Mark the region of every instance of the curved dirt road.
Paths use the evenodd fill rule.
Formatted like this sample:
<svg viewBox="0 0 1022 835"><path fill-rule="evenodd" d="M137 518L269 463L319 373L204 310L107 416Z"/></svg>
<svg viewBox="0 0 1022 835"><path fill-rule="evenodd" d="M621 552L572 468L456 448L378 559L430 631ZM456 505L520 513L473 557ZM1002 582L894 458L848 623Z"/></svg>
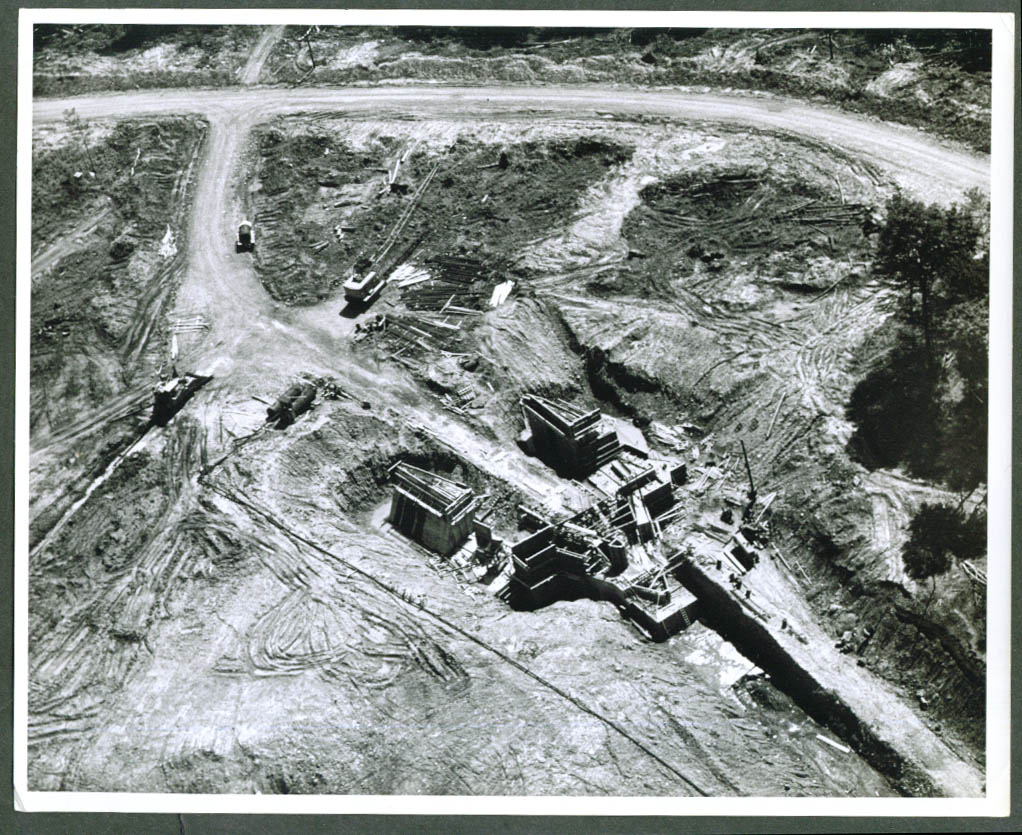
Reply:
<svg viewBox="0 0 1022 835"><path fill-rule="evenodd" d="M35 101L33 108L34 122L61 120L65 109L72 106L83 119L163 113L199 113L216 122L226 119L250 126L275 114L328 109L382 116L388 111L428 118L472 118L484 113L554 112L565 116L609 112L631 115L657 115L680 120L709 121L787 132L826 143L873 163L908 190L946 200L971 188L989 189L989 158L941 144L917 130L787 99L674 91L636 91L617 88L514 88L402 87L398 88L312 88L304 89L158 90Z"/></svg>

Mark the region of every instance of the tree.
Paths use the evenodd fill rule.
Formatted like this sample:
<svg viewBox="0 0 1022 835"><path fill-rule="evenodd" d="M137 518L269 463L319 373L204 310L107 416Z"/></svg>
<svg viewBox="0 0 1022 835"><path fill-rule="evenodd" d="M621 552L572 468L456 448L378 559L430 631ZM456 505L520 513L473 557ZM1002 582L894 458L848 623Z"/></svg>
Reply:
<svg viewBox="0 0 1022 835"><path fill-rule="evenodd" d="M888 203L886 220L880 232L873 271L901 283L906 291L907 320L921 329L926 355L926 369L932 374L936 365L934 337L935 321L950 299L973 298L984 291L984 269L976 257L981 231L971 213L956 206L946 209L938 205L927 206L921 202L909 199L897 192ZM918 315L914 307L917 294L919 298Z"/></svg>
<svg viewBox="0 0 1022 835"><path fill-rule="evenodd" d="M945 316L940 339L947 347L948 361L945 366L945 395L942 406L938 467L950 489L966 492L987 480L988 394L988 305L984 299L957 304Z"/></svg>
<svg viewBox="0 0 1022 835"><path fill-rule="evenodd" d="M82 120L74 107L63 110L64 122L74 138L77 140L88 160L90 171L95 172L96 168L88 141L88 135L89 127L87 123Z"/></svg>
<svg viewBox="0 0 1022 835"><path fill-rule="evenodd" d="M935 592L935 579L949 570L955 561L976 558L984 553L986 545L986 516L978 511L966 517L961 509L948 505L924 503L913 517L909 525L910 538L902 547L902 559L906 574L912 579L921 582L929 579L931 583L931 593L926 605L927 610Z"/></svg>
<svg viewBox="0 0 1022 835"><path fill-rule="evenodd" d="M911 471L918 476L931 477L936 474L933 469L939 449L935 376L921 372L926 363L923 348L902 330L892 348L853 389L846 411L849 419L857 426L851 442L857 458L869 467L893 467L906 462Z"/></svg>
<svg viewBox="0 0 1022 835"><path fill-rule="evenodd" d="M941 480L956 491L968 491L986 479L986 464L989 261L987 256L989 204L983 195L970 193L963 207L927 206L897 193L888 203L886 219L880 230L873 272L894 281L905 291L901 314L891 322L896 332L890 346L853 390L846 413L857 426L849 446L854 454L869 467L905 465L916 476Z"/></svg>

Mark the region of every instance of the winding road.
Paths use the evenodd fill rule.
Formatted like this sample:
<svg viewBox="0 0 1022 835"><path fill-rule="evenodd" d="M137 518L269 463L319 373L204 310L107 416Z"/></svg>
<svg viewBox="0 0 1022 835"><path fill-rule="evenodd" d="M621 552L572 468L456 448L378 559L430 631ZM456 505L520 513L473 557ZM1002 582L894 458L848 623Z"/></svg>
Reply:
<svg viewBox="0 0 1022 835"><path fill-rule="evenodd" d="M216 124L246 128L277 114L327 110L382 116L389 112L424 118L477 118L483 114L503 115L529 113L580 116L607 113L666 117L684 121L711 121L786 132L827 143L877 165L908 190L951 197L971 188L989 189L989 158L942 144L917 130L788 99L661 90L650 91L588 86L583 88L559 87L527 88L505 87L250 88L206 90L159 90L39 100L32 105L35 123L62 120L64 110L72 106L85 119L176 113L199 113Z"/></svg>

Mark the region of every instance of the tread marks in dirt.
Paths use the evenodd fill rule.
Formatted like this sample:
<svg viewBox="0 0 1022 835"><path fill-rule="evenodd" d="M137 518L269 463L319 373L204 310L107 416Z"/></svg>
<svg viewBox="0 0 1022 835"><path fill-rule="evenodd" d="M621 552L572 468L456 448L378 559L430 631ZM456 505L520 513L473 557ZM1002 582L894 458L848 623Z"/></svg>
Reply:
<svg viewBox="0 0 1022 835"><path fill-rule="evenodd" d="M92 728L90 721L99 711L99 704L119 688L135 664L141 647L146 647L146 634L155 620L167 614L166 604L180 576L194 576L197 557L201 557L202 545L193 534L204 526L197 524L191 499L194 487L191 476L197 471L204 443L204 433L196 422L180 421L169 435L161 466L167 496L158 517L149 524L150 537L129 563L107 571L85 569L86 588L68 588L67 608L59 622L30 642L30 743L62 734L78 735ZM65 706L87 704L88 708L70 712Z"/></svg>
<svg viewBox="0 0 1022 835"><path fill-rule="evenodd" d="M390 595L355 572L305 546L286 532L266 525L264 517L248 514L258 529L258 537L250 537L260 560L290 592L255 622L239 655L245 659L242 667L255 675L294 675L313 670L327 678L346 676L357 686L383 688L408 669L416 666L445 682L467 687L469 677L457 659L434 639ZM233 485L213 486L214 490L241 507L252 506ZM224 658L220 666L224 671L241 672L236 659Z"/></svg>
<svg viewBox="0 0 1022 835"><path fill-rule="evenodd" d="M225 487L209 484L211 488L221 496L246 509L260 521L270 524L299 547L303 554L314 552L335 561L349 570L349 578L356 573L391 598L396 597L427 615L448 631L467 639L507 663L586 714L590 715L630 742L644 754L672 774L698 795L709 796L705 788L677 767L666 760L617 722L593 708L477 636L458 626L443 616L427 608L422 602L414 600L387 583L300 535L282 522L268 509L256 505L239 494L229 486ZM444 665L456 669L461 676L467 677L456 660L438 646ZM293 575L308 583L306 572L299 566ZM433 667L432 661L425 658L420 660L420 665ZM443 676L442 669L433 668L433 674ZM300 546L308 546L308 551Z"/></svg>

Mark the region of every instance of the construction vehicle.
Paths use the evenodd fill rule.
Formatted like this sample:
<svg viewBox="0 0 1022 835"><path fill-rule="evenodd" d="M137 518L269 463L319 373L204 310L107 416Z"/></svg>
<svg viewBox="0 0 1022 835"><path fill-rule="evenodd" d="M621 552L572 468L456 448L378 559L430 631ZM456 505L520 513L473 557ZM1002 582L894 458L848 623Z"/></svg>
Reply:
<svg viewBox="0 0 1022 835"><path fill-rule="evenodd" d="M370 270L362 276L354 275L343 284L344 296L346 301L350 304L367 304L374 300L385 284L383 276L374 270Z"/></svg>
<svg viewBox="0 0 1022 835"><path fill-rule="evenodd" d="M278 429L283 429L294 423L299 416L311 408L317 392L316 386L306 383L296 383L288 388L285 393L278 398L273 405L267 408L267 422L271 424Z"/></svg>
<svg viewBox="0 0 1022 835"><path fill-rule="evenodd" d="M172 333L170 362L171 368L171 379L164 379L161 366L161 381L154 390L154 401L150 425L164 427L192 396L199 389L212 379L212 377L187 373L179 374L176 365L179 354L177 335Z"/></svg>
<svg viewBox="0 0 1022 835"><path fill-rule="evenodd" d="M252 222L248 220L242 220L239 226L236 241L236 252L240 252L253 251L255 244L255 234Z"/></svg>
<svg viewBox="0 0 1022 835"><path fill-rule="evenodd" d="M186 373L160 383L154 390L154 398L153 411L150 423L155 426L164 427L192 396L197 391L212 379L212 377Z"/></svg>
<svg viewBox="0 0 1022 835"><path fill-rule="evenodd" d="M344 296L348 305L357 308L368 305L378 296L386 282L386 277L393 266L393 256L388 260L389 266L384 270L385 261L395 245L427 187L433 179L440 165L438 161L420 184L410 199L402 214L377 252L365 262L370 270L362 275L355 273L343 284ZM405 254L417 245L417 241L408 248ZM397 188L398 193L404 193L407 189Z"/></svg>

